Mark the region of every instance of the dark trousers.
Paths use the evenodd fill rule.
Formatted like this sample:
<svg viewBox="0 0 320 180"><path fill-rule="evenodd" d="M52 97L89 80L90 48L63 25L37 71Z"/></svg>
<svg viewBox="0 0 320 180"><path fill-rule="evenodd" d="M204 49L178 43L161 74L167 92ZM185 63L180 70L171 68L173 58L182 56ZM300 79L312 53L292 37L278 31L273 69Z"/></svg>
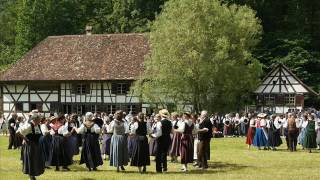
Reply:
<svg viewBox="0 0 320 180"><path fill-rule="evenodd" d="M167 171L167 154L169 149L170 143L170 138L168 141L164 141L162 140L158 141L158 146L156 154L156 171L158 172Z"/></svg>
<svg viewBox="0 0 320 180"><path fill-rule="evenodd" d="M291 130L293 131L288 131L288 142L290 151L296 151L297 142L298 132L297 130Z"/></svg>
<svg viewBox="0 0 320 180"><path fill-rule="evenodd" d="M197 151L198 149L197 155L198 161L198 165L203 168L208 168L208 166L207 162L208 158L207 156L208 152L207 152L209 148L210 140L200 140L198 144L198 146Z"/></svg>
<svg viewBox="0 0 320 180"><path fill-rule="evenodd" d="M9 144L8 149L12 149L12 145L13 146L15 150L16 146L15 139L16 141L15 133L14 132L10 132L9 139Z"/></svg>

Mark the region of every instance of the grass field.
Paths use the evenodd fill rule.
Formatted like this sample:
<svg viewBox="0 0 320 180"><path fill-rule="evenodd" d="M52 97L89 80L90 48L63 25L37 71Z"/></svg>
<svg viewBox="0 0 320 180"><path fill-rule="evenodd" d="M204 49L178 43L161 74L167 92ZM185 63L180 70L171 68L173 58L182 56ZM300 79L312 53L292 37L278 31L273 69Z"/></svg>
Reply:
<svg viewBox="0 0 320 180"><path fill-rule="evenodd" d="M105 160L103 166L98 167L99 171L95 172L88 172L84 165L75 164L70 167L71 171L67 172L56 172L52 169L46 170L44 174L36 179L80 179L84 180L103 179L109 180L128 179L158 179L164 180L179 179L184 180L207 179L223 179L227 180L232 179L254 179L258 180L263 179L271 180L284 179L320 179L320 153L317 149L313 154L299 149L296 153L287 152L285 145L281 146L278 151L269 151L253 149L248 150L244 142L245 138L221 138L211 140L211 159L209 162L209 169L206 171L201 171L189 166L189 172L185 173L180 171L181 165L178 163L168 163L168 167L169 171L165 174L155 174L155 161L147 168L148 174L141 174L137 173L137 168L133 167L127 166L125 172L116 173L115 168L109 166L109 162ZM0 136L0 179L8 180L15 179L27 179L28 177L21 172L20 150L7 150L7 145L8 141L7 137ZM79 155L74 159L79 161Z"/></svg>

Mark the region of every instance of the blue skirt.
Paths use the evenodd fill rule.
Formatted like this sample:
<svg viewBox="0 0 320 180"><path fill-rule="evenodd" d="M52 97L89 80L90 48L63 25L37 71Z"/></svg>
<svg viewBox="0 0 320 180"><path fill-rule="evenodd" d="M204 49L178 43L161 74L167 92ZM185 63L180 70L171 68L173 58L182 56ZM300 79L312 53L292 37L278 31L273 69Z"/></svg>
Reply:
<svg viewBox="0 0 320 180"><path fill-rule="evenodd" d="M303 146L304 145L305 133L305 128L302 128L298 138L298 143Z"/></svg>
<svg viewBox="0 0 320 180"><path fill-rule="evenodd" d="M264 132L262 128L256 128L255 136L253 141L253 145L257 147L266 146L267 146L268 142Z"/></svg>

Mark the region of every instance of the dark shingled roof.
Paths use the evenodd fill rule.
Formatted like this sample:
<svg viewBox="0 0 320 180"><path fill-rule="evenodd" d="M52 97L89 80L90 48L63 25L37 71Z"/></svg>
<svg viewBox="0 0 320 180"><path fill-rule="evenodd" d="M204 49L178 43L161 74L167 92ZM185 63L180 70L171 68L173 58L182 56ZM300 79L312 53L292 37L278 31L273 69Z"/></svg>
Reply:
<svg viewBox="0 0 320 180"><path fill-rule="evenodd" d="M31 50L19 61L1 74L0 81L12 81L65 80L135 80L143 71L143 64L145 55L149 53L149 44L147 34L104 34L100 35L78 35L52 36L48 37Z"/></svg>

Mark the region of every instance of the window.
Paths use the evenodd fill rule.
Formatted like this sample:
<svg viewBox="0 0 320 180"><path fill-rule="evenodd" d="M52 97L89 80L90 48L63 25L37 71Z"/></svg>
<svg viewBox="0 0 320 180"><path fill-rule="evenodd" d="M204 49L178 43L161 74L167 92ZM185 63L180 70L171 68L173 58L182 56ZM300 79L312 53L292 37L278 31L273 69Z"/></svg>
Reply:
<svg viewBox="0 0 320 180"><path fill-rule="evenodd" d="M15 104L15 111L20 112L24 111L23 110L23 103L18 102L16 103Z"/></svg>
<svg viewBox="0 0 320 180"><path fill-rule="evenodd" d="M73 84L72 87L72 93L79 94L89 94L90 92L90 86L89 84L81 83L79 84Z"/></svg>
<svg viewBox="0 0 320 180"><path fill-rule="evenodd" d="M129 92L129 84L127 83L112 83L112 94L126 94L127 92L128 90Z"/></svg>
<svg viewBox="0 0 320 180"><path fill-rule="evenodd" d="M106 111L106 113L109 114L114 114L116 110L116 105L107 105L106 108L107 106Z"/></svg>
<svg viewBox="0 0 320 180"><path fill-rule="evenodd" d="M274 105L275 101L275 96L271 94L268 94L264 95L264 101L266 105Z"/></svg>
<svg viewBox="0 0 320 180"><path fill-rule="evenodd" d="M41 112L43 109L42 110L43 104L44 103L30 103L30 105L31 111L36 109Z"/></svg>
<svg viewBox="0 0 320 180"><path fill-rule="evenodd" d="M100 106L98 105L91 105L91 112L96 113L96 112L100 112Z"/></svg>
<svg viewBox="0 0 320 180"><path fill-rule="evenodd" d="M127 105L127 111L125 111L129 113L131 110L132 114L137 114L138 112L137 113L137 109L136 105Z"/></svg>
<svg viewBox="0 0 320 180"><path fill-rule="evenodd" d="M295 103L295 95L293 94L286 94L285 97L285 104L288 105L294 105Z"/></svg>

